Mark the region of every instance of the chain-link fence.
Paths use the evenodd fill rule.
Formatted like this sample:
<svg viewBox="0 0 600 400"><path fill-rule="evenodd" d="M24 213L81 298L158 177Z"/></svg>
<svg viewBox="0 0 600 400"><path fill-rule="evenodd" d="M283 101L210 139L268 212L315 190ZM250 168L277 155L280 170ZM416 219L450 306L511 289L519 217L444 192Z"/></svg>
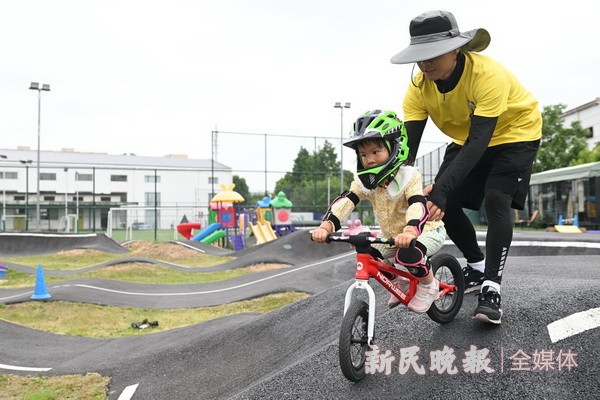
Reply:
<svg viewBox="0 0 600 400"><path fill-rule="evenodd" d="M434 182L435 177L438 171L443 160L447 145L447 144L441 146L427 154L417 159L415 164L419 170L421 172L424 186L428 185Z"/></svg>

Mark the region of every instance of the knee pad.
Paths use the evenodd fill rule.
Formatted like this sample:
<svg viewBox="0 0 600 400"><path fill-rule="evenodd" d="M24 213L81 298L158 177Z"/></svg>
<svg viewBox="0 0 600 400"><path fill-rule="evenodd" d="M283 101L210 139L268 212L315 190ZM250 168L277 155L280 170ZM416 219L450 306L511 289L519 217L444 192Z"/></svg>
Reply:
<svg viewBox="0 0 600 400"><path fill-rule="evenodd" d="M403 248L399 248L395 257L395 262L407 268L410 273L416 277L424 277L428 275L430 268L429 261L426 256L427 249L423 244L418 241L416 241L415 247Z"/></svg>

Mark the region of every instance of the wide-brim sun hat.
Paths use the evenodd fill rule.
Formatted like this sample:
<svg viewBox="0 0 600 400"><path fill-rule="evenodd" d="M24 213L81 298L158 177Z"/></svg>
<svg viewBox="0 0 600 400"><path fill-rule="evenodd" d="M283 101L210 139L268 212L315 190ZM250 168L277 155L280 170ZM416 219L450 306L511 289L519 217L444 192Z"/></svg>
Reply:
<svg viewBox="0 0 600 400"><path fill-rule="evenodd" d="M450 11L436 10L423 13L411 20L409 28L411 37L409 46L391 58L391 63L396 64L407 64L431 59L450 52L459 48L468 51L480 52L487 48L491 40L489 32L482 28L475 29L464 32L460 32L454 15Z"/></svg>

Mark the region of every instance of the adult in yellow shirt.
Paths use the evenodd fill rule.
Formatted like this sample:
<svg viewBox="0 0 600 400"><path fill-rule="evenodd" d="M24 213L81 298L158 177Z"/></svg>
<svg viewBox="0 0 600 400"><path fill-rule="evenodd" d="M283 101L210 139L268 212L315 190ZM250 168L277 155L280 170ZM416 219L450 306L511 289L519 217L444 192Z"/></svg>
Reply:
<svg viewBox="0 0 600 400"><path fill-rule="evenodd" d="M416 63L420 71L412 77L403 104L404 122L409 138L409 146L414 160L428 117L445 134L452 139L433 185L425 188L431 220L443 220L449 236L466 258L467 266L463 269L467 292L479 290L478 304L473 318L500 325L502 315L500 290L503 270L512 240L511 208L524 209L532 167L539 146L542 128L542 120L537 101L507 69L493 59L477 53L487 48L491 39L485 28L460 32L455 17L448 11L437 10L424 13L414 18L410 24L410 45L390 59L393 64ZM478 245L474 228L462 208L478 210L484 203L488 222L485 256Z"/></svg>

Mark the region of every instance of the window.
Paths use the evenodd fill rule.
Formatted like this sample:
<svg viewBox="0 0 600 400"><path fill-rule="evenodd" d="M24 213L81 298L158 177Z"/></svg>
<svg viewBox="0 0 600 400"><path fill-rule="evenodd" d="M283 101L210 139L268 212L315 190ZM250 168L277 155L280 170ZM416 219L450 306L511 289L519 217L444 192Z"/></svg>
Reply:
<svg viewBox="0 0 600 400"><path fill-rule="evenodd" d="M160 176L150 175L146 175L145 178L145 182L148 183L154 183L156 180L156 183L160 183L161 182L161 178Z"/></svg>
<svg viewBox="0 0 600 400"><path fill-rule="evenodd" d="M218 177L208 177L208 183L211 184L216 184L220 183L218 181Z"/></svg>
<svg viewBox="0 0 600 400"><path fill-rule="evenodd" d="M56 181L56 173L40 173L40 180L45 181Z"/></svg>
<svg viewBox="0 0 600 400"><path fill-rule="evenodd" d="M16 195L13 197L14 201L25 201L25 196L20 195Z"/></svg>
<svg viewBox="0 0 600 400"><path fill-rule="evenodd" d="M111 202L111 197L109 196L101 196L100 199L101 202Z"/></svg>
<svg viewBox="0 0 600 400"><path fill-rule="evenodd" d="M17 173L15 172L10 172L6 171L8 172L0 172L0 179L17 179Z"/></svg>
<svg viewBox="0 0 600 400"><path fill-rule="evenodd" d="M588 127L590 128L586 128L586 129L588 132L586 136L586 138L593 138L594 136L594 132L593 127Z"/></svg>
<svg viewBox="0 0 600 400"><path fill-rule="evenodd" d="M155 193L153 192L146 192L145 195L145 205L148 206L154 206L155 204ZM156 204L159 205L161 200L160 193L156 193Z"/></svg>
<svg viewBox="0 0 600 400"><path fill-rule="evenodd" d="M127 175L111 175L111 181L114 182L127 182Z"/></svg>
<svg viewBox="0 0 600 400"><path fill-rule="evenodd" d="M55 201L55 196L43 196L44 201Z"/></svg>
<svg viewBox="0 0 600 400"><path fill-rule="evenodd" d="M75 178L76 181L92 181L93 179L93 175L91 174L86 174L76 173Z"/></svg>

